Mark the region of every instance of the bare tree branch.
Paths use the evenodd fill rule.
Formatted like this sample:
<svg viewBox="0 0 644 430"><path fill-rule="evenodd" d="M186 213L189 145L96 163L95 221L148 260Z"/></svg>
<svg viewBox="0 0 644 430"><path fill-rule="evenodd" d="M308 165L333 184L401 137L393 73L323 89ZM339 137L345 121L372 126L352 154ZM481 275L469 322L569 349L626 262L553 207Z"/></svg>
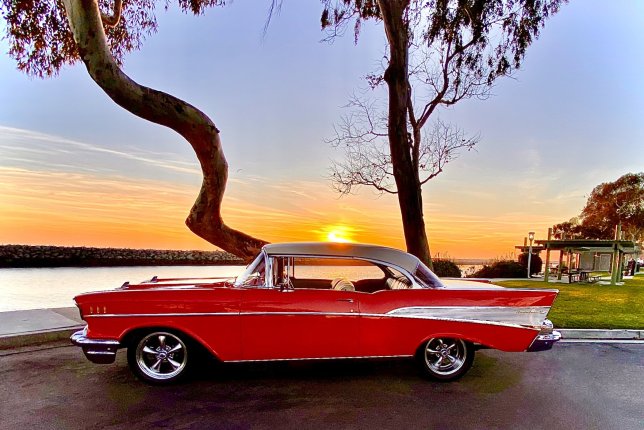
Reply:
<svg viewBox="0 0 644 430"><path fill-rule="evenodd" d="M380 193L397 194L391 158L389 151L386 131L386 117L378 114L376 103L354 95L345 107L350 110L335 127L335 137L326 142L343 151L342 161L331 161L330 176L333 189L341 194L350 194L359 186L370 186ZM415 119L410 90L409 95L410 151L416 170L417 181L420 187L444 171L445 165L458 157L460 151L473 149L479 140L479 136L467 137L464 131L453 125L444 123L439 119L435 121L433 126L424 136L421 128ZM424 179L420 179L421 173L425 173Z"/></svg>
<svg viewBox="0 0 644 430"><path fill-rule="evenodd" d="M122 8L122 0L114 0L114 6L112 15L107 15L101 12L101 18L102 22L105 27L116 27L120 21Z"/></svg>

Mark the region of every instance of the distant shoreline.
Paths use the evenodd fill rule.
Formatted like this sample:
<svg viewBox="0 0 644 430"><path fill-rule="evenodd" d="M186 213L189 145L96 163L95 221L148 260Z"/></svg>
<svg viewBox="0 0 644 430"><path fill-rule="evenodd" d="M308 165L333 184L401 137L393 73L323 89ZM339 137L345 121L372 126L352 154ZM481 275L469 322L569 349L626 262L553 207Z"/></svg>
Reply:
<svg viewBox="0 0 644 430"><path fill-rule="evenodd" d="M227 252L222 251L174 250L84 247L49 246L39 245L0 245L0 268L42 268L65 267L115 267L138 266L175 266L198 265L245 265L244 261ZM466 259L450 258L449 260L460 266L476 266L489 264L490 259Z"/></svg>
<svg viewBox="0 0 644 430"><path fill-rule="evenodd" d="M196 251L116 248L78 247L18 245L0 245L0 268L41 268L64 267L107 267L130 266L169 266L192 265L240 265L245 264L242 260L229 253L222 251Z"/></svg>

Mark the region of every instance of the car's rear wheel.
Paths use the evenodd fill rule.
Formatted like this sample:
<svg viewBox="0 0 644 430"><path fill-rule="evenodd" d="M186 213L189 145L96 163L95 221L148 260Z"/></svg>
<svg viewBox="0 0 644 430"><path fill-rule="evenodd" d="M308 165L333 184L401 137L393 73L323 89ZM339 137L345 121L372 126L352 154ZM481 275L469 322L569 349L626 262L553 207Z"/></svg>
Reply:
<svg viewBox="0 0 644 430"><path fill-rule="evenodd" d="M190 343L183 335L167 331L155 331L145 333L137 337L128 348L128 363L133 372L144 381L154 384L169 384L175 382L184 377L187 371L190 356L188 350Z"/></svg>
<svg viewBox="0 0 644 430"><path fill-rule="evenodd" d="M424 374L433 379L441 381L452 381L461 377L469 370L472 365L474 357L474 348L472 344L461 339L455 338L432 338L422 345L418 355L419 361Z"/></svg>

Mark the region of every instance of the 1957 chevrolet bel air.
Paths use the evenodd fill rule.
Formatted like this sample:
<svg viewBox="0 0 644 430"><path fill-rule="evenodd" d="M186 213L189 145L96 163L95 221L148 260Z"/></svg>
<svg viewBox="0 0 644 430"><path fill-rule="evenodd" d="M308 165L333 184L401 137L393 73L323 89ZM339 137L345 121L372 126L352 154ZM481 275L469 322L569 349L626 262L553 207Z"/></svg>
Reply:
<svg viewBox="0 0 644 430"><path fill-rule="evenodd" d="M234 279L153 279L136 285L126 283L116 290L78 295L74 299L87 326L72 336L72 342L81 347L88 359L96 363L113 363L118 348L127 348L128 363L135 374L146 382L161 384L173 382L185 375L198 351L207 351L223 362L243 361L394 357L416 357L425 375L446 382L460 377L471 367L477 348L493 348L505 351L538 351L550 349L560 337L546 318L558 290L509 289L478 282L443 282L415 257L399 250L371 245L335 243L286 243L266 245L241 276Z"/></svg>

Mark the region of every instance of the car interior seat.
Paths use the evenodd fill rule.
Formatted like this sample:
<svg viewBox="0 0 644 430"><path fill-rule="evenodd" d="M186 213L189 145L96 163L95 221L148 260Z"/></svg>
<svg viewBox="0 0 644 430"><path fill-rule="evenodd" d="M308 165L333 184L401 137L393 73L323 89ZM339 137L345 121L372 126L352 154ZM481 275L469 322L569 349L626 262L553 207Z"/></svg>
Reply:
<svg viewBox="0 0 644 430"><path fill-rule="evenodd" d="M355 291L355 287L352 282L345 278L336 278L332 281L331 286L332 290L348 291Z"/></svg>

